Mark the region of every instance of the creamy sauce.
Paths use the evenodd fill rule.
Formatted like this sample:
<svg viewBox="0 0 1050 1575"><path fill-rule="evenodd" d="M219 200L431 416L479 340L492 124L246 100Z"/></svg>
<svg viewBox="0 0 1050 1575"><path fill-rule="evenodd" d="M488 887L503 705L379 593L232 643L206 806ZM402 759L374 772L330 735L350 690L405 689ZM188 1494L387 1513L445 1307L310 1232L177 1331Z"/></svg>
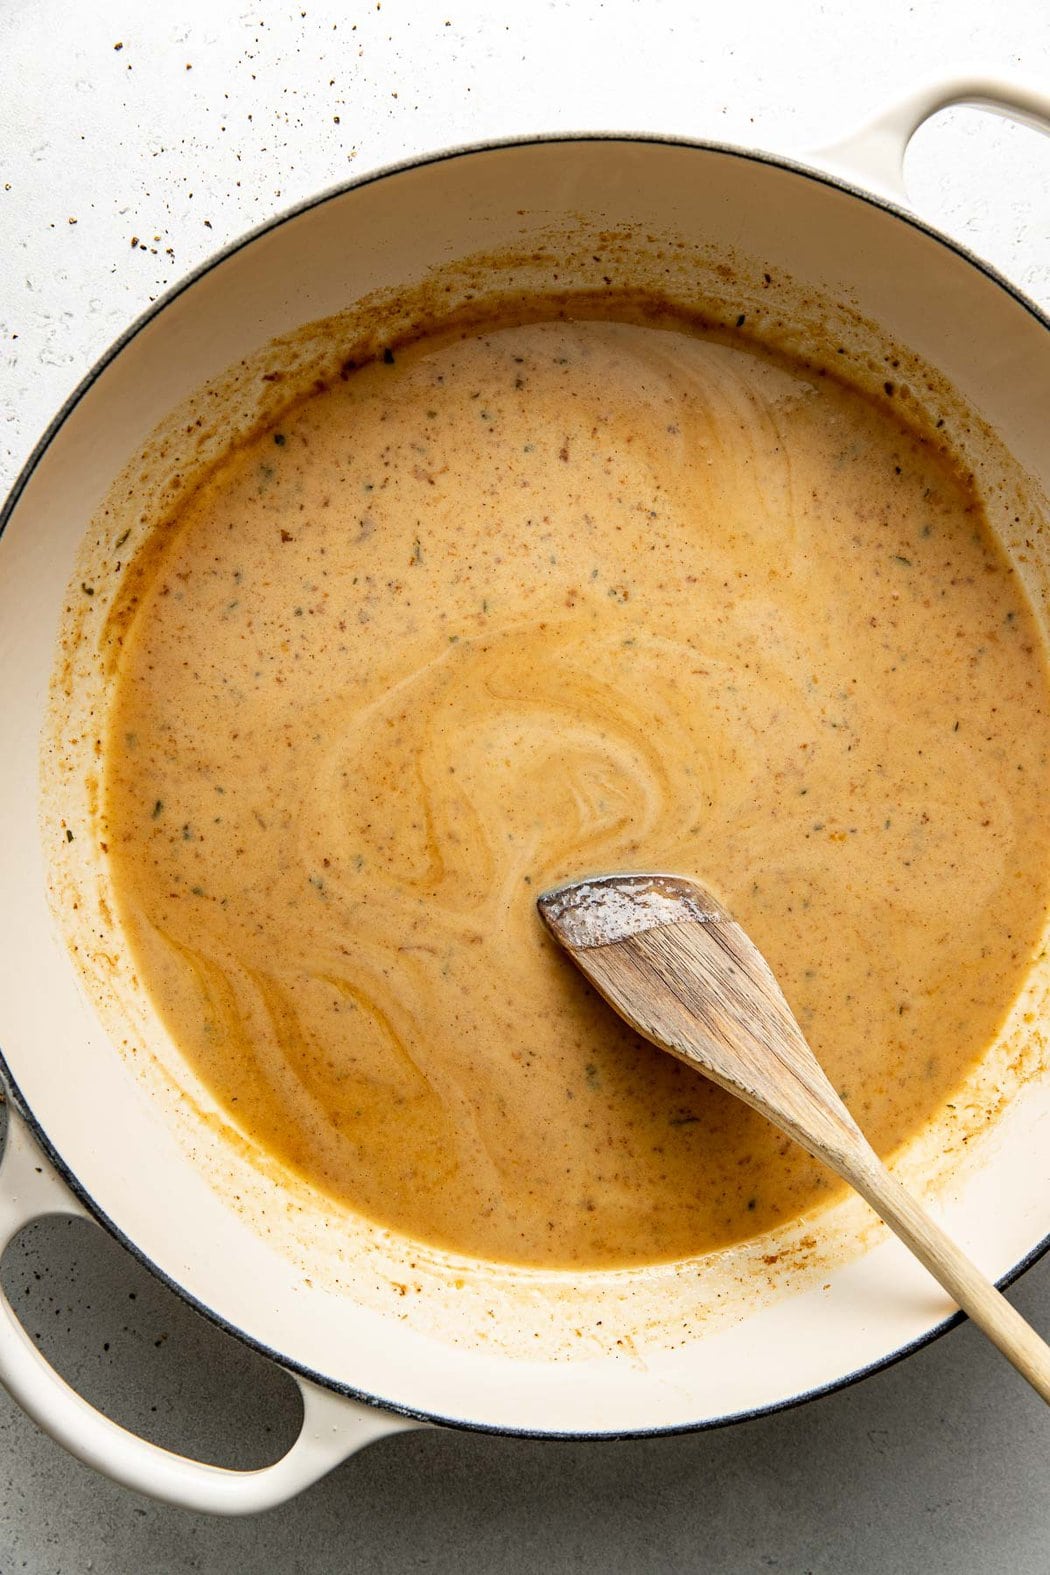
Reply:
<svg viewBox="0 0 1050 1575"><path fill-rule="evenodd" d="M113 877L139 973L178 1044L232 1118L267 1151L363 1214L428 1242L499 1261L620 1266L696 1254L753 1235L830 1197L831 1177L753 1112L631 1034L587 988L543 932L533 900L549 884L594 871L659 868L695 876L722 896L769 958L817 1054L877 1148L888 1153L939 1109L992 1039L1022 981L1048 905L1047 686L1034 621L965 481L894 413L831 379L729 340L641 322L553 321L457 332L360 369L233 453L140 556L110 723L105 790Z"/></svg>

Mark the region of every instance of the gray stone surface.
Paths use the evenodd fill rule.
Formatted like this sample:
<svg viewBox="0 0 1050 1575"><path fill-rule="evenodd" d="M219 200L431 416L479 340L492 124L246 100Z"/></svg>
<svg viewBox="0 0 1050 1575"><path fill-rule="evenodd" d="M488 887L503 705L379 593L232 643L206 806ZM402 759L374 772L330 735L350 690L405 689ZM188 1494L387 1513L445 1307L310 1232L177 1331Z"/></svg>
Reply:
<svg viewBox="0 0 1050 1575"><path fill-rule="evenodd" d="M42 1575L279 1571L323 1575L345 1570L397 1575L405 1571L598 1572L783 1571L791 1575L921 1571L925 1575L1045 1575L1050 1565L1050 1485L1047 1410L976 1332L966 1325L897 1366L816 1404L712 1433L624 1443L540 1443L437 1430L400 1435L369 1447L291 1504L247 1520L222 1521L150 1503L83 1468L39 1433L0 1391L0 1572ZM201 1320L90 1224L52 1221L29 1228L7 1257L4 1279L28 1326L86 1396L153 1440L229 1466L261 1465L295 1434L299 1400L264 1362ZM1023 1313L1050 1329L1050 1261L1043 1261L1012 1292Z"/></svg>
<svg viewBox="0 0 1050 1575"><path fill-rule="evenodd" d="M6 0L0 11L0 485L8 484L59 402L127 321L219 244L315 189L417 151L509 132L595 127L652 128L790 151L829 141L920 80L970 65L1050 84L1050 13L1043 2L855 0L850 5L752 0L717 8L700 0L521 0L515 8L488 0L307 0L267 7L217 0L146 6L139 0ZM37 1431L0 1391L0 1575L370 1571L744 1571L1046 1575L1050 1562L1047 1411L970 1327L854 1388L800 1409L716 1433L621 1444L543 1444L435 1431L392 1437L356 1456L288 1507L241 1522L216 1521L147 1502L90 1473ZM3 1277L31 1332L88 1398L147 1437L225 1464L246 1466L274 1458L295 1432L299 1400L283 1378L194 1315L90 1225L48 1221L31 1227L6 1255ZM922 130L909 157L910 185L920 210L995 262L1045 304L1050 301L1050 149L1030 132L959 111ZM1037 1326L1050 1331L1050 1264L1040 1264L1011 1293Z"/></svg>

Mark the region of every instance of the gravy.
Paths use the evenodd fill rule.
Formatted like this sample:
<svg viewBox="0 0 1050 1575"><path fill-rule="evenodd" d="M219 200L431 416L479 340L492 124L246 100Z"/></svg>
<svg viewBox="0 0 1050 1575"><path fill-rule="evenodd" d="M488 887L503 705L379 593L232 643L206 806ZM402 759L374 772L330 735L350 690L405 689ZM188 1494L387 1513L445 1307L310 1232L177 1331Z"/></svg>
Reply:
<svg viewBox="0 0 1050 1575"><path fill-rule="evenodd" d="M544 934L533 904L543 887L587 872L645 868L692 874L721 894L769 958L815 1050L874 1145L885 1155L931 1118L992 1040L1023 979L1048 906L1047 681L1034 619L965 479L886 404L747 344L669 323L549 320L438 335L356 371L229 455L139 561L139 602L122 651L107 748L106 804L121 916L143 980L181 1049L237 1124L266 1150L352 1208L407 1235L476 1256L525 1264L617 1266L695 1255L752 1236L829 1198L838 1185L813 1160L737 1101L638 1039L591 994Z"/></svg>

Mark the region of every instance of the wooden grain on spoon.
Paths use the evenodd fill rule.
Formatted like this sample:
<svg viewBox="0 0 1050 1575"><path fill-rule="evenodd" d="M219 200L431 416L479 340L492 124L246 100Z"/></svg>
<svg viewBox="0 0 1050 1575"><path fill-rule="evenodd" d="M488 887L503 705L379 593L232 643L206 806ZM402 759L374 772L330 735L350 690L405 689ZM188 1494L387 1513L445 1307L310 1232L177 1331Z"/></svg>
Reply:
<svg viewBox="0 0 1050 1575"><path fill-rule="evenodd" d="M867 1142L814 1056L769 966L736 920L696 882L663 874L623 874L576 881L542 894L536 906L550 931L609 1004L639 1033L697 1069L763 1114L852 1185L1046 1401L1050 1401L1050 1348L888 1171Z"/></svg>

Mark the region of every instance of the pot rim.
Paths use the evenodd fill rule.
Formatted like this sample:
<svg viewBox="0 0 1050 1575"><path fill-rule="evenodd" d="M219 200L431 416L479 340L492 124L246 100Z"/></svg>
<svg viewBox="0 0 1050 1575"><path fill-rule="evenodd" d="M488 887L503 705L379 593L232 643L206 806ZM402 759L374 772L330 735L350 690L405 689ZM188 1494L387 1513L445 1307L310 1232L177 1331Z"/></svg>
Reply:
<svg viewBox="0 0 1050 1575"><path fill-rule="evenodd" d="M36 470L65 422L108 367L157 316L216 267L270 232L329 201L388 178L455 159L510 149L587 142L621 142L691 149L764 164L835 189L890 214L957 255L1009 295L1044 328L1050 331L1050 315L992 265L904 206L835 174L786 156L713 140L650 132L607 131L573 131L529 134L454 145L387 164L355 178L334 183L242 233L205 259L143 310L98 358L62 403L27 457L0 509L1 536ZM10 1099L55 1170L92 1219L162 1283L209 1322L289 1372L358 1403L405 1418L471 1432L556 1441L619 1441L706 1431L788 1410L852 1386L874 1373L888 1369L967 1320L959 1310L923 1334L867 1364L829 1382L781 1400L696 1421L645 1428L549 1431L483 1422L413 1408L341 1382L284 1355L193 1295L133 1242L97 1202L55 1148L23 1094L0 1045L0 1077ZM995 1282L1001 1290L1008 1287L1050 1250L1050 1233Z"/></svg>

